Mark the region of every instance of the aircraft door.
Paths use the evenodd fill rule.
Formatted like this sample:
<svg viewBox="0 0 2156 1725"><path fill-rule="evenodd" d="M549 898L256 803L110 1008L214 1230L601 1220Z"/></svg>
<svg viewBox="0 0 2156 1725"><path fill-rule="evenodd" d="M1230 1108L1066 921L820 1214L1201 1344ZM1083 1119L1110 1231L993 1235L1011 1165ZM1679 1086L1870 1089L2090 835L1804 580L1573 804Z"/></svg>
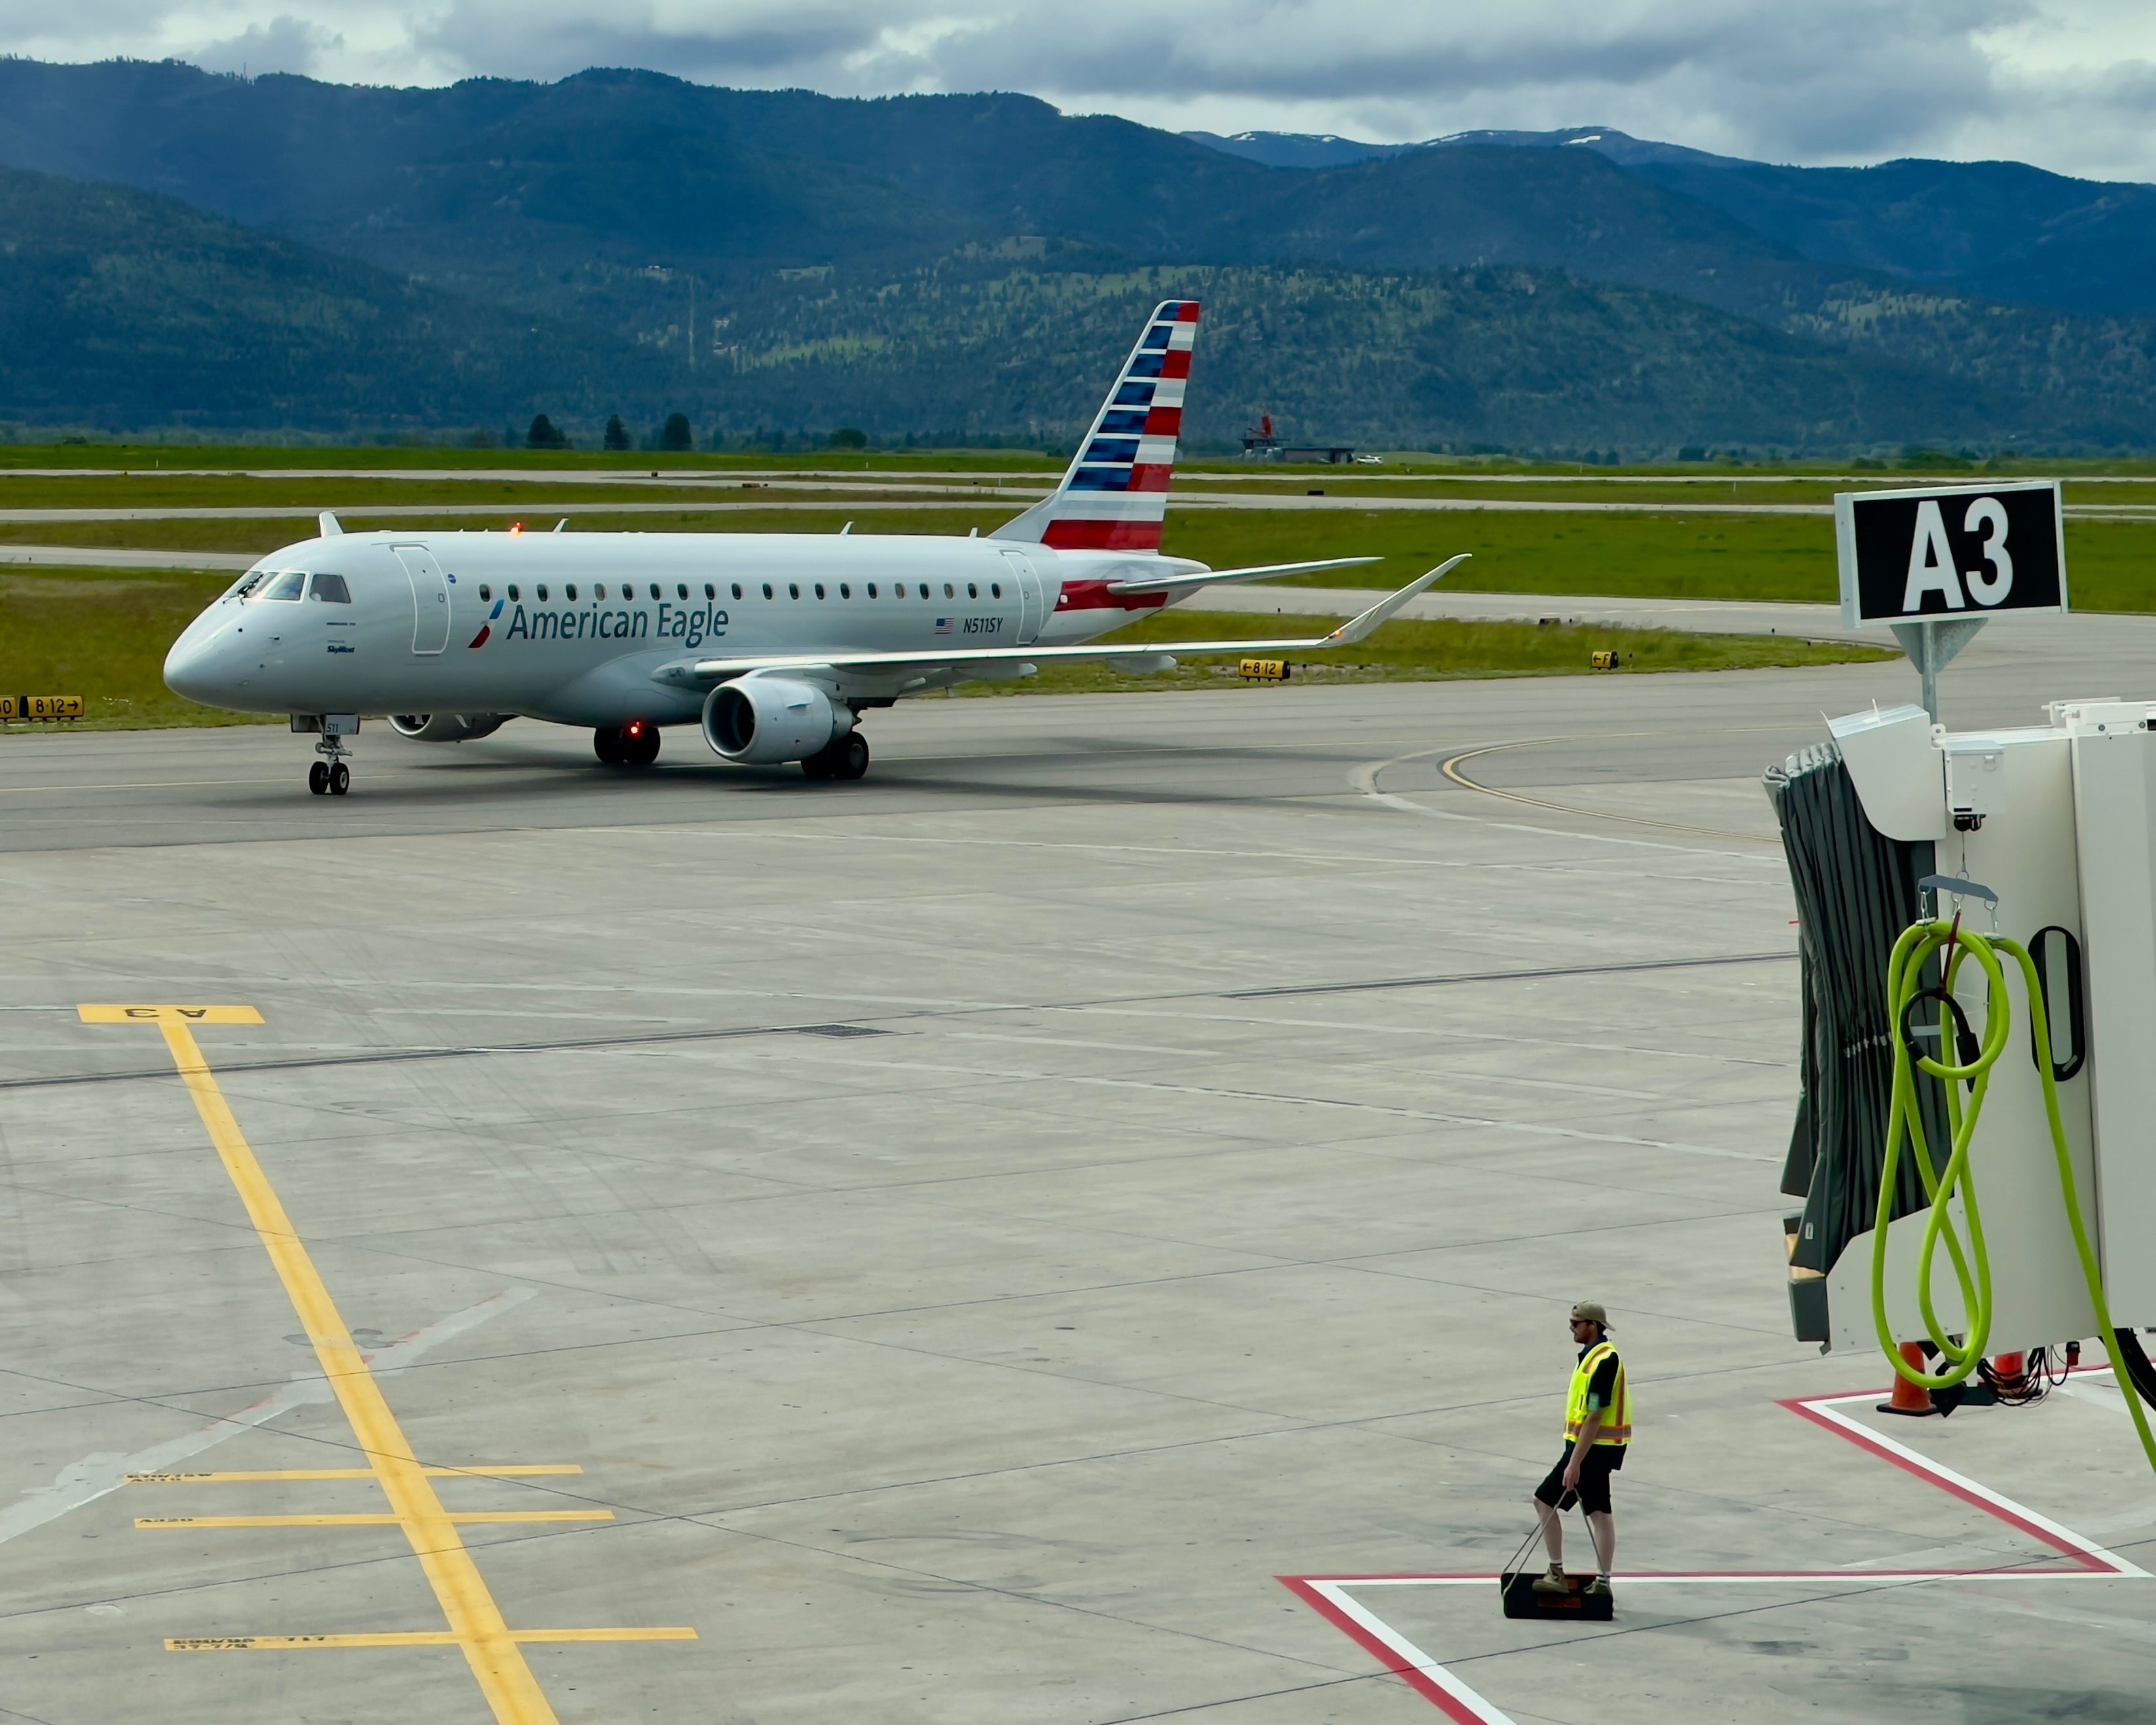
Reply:
<svg viewBox="0 0 2156 1725"><path fill-rule="evenodd" d="M1017 644L1030 644L1037 637L1045 618L1045 603L1042 584L1025 553L1005 550L1002 554L1011 569L1020 597L1020 614L1018 625Z"/></svg>
<svg viewBox="0 0 2156 1725"><path fill-rule="evenodd" d="M449 594L444 572L429 552L421 547L393 547L410 583L413 604L413 653L418 655L439 655L447 644L450 626Z"/></svg>

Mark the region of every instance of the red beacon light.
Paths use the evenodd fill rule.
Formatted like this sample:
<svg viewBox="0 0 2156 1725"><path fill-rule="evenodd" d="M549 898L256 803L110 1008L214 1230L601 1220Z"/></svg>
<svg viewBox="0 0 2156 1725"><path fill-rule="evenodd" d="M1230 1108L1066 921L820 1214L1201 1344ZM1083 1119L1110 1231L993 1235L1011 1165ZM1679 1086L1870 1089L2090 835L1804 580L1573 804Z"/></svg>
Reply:
<svg viewBox="0 0 2156 1725"><path fill-rule="evenodd" d="M512 525L509 531L511 536L521 535L524 531L523 524L520 521Z"/></svg>

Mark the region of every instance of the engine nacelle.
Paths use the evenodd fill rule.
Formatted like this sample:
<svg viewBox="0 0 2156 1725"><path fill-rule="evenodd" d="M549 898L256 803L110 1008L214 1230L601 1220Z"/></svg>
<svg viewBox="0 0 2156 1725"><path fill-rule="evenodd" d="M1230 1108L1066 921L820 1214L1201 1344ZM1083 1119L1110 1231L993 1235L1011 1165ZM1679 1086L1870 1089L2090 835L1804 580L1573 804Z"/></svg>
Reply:
<svg viewBox="0 0 2156 1725"><path fill-rule="evenodd" d="M772 764L798 761L814 754L853 727L853 713L814 685L776 676L753 676L720 685L706 698L701 725L706 744L724 759L742 764Z"/></svg>
<svg viewBox="0 0 2156 1725"><path fill-rule="evenodd" d="M459 742L483 737L501 728L513 715L483 713L463 714L413 714L390 716L389 723L398 734L411 740L431 742Z"/></svg>

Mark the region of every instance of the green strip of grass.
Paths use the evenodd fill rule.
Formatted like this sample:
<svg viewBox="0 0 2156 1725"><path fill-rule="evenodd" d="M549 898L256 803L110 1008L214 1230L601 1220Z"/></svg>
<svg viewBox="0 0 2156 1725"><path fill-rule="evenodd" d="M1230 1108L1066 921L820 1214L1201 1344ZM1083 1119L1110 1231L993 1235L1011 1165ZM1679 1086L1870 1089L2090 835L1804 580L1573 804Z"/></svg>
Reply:
<svg viewBox="0 0 2156 1725"><path fill-rule="evenodd" d="M0 573L0 689L11 693L81 695L85 697L86 717L64 725L8 725L4 734L42 734L64 728L127 729L265 722L257 716L232 714L202 707L170 692L162 680L162 665L169 646L190 620L230 582L230 576L184 573L115 574L110 572L54 569Z"/></svg>
<svg viewBox="0 0 2156 1725"><path fill-rule="evenodd" d="M825 512L751 509L719 512L687 511L628 514L578 514L573 500L557 500L542 508L506 508L497 516L439 516L418 506L391 520L352 519L345 523L348 533L388 530L439 532L504 531L521 522L535 533L547 531L563 516L577 531L834 533L851 520L856 532L964 535L973 530L986 531L1019 512L1012 503L892 511L845 499L829 504ZM313 521L291 518L38 523L0 522L0 544L59 544L87 548L131 548L264 554L316 536Z"/></svg>
<svg viewBox="0 0 2156 1725"><path fill-rule="evenodd" d="M1600 675L1804 666L1897 658L1894 651L1775 636L1735 636L1508 624L1395 619L1354 647L1309 655L1288 654L1296 683L1361 683L1589 674L1592 653L1612 649L1620 656L1618 667ZM1218 688L1241 684L1235 657L1190 659L1167 674L1138 676L1091 662L1044 664L1038 676L1016 683L961 685L958 695L1115 692L1137 690ZM1256 639L1320 636L1342 619L1173 611L1148 618L1111 637L1134 646L1182 639Z"/></svg>
<svg viewBox="0 0 2156 1725"><path fill-rule="evenodd" d="M1328 588L1394 588L1460 550L1474 556L1447 580L1449 588L1468 592L1830 603L1838 596L1832 521L1816 518L1490 513L1302 512L1171 508L1164 549L1221 568L1373 553L1383 562L1299 583ZM578 530L800 533L855 521L859 534L957 534L993 528L1016 511L1007 501L900 511L846 500L825 514L756 509L715 515L686 511L633 516L578 515L571 499L540 508L505 507L500 517L431 516L421 507L396 523L412 531L503 528L520 519L545 526L563 513ZM0 524L0 542L264 553L309 536L311 523L290 520ZM2156 522L2069 521L2066 529L2070 589L2077 610L2156 613Z"/></svg>
<svg viewBox="0 0 2156 1725"><path fill-rule="evenodd" d="M1379 554L1383 563L1301 580L1299 585L1394 588L1460 551L1474 557L1445 581L1451 589L1487 593L1831 603L1840 595L1833 524L1830 518L1471 513L1416 515L1389 512L1309 514L1170 510L1165 550L1223 567L1352 555ZM2156 612L2156 523L2068 521L2066 530L2070 594L2076 610Z"/></svg>

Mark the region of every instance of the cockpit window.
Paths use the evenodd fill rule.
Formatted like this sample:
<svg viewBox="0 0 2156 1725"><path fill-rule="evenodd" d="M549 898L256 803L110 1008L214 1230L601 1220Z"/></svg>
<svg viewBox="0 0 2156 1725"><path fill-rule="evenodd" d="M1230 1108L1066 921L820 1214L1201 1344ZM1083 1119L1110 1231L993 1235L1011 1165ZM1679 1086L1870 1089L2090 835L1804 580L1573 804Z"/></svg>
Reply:
<svg viewBox="0 0 2156 1725"><path fill-rule="evenodd" d="M310 598L315 601L341 604L351 603L350 590L345 578L334 572L318 572L314 576L309 593Z"/></svg>
<svg viewBox="0 0 2156 1725"><path fill-rule="evenodd" d="M307 580L306 572L300 571L280 572L265 585L253 595L258 599L269 602L297 601L300 598Z"/></svg>
<svg viewBox="0 0 2156 1725"><path fill-rule="evenodd" d="M263 569L258 569L248 572L230 590L227 597L237 599L244 599L250 596L261 583L269 578L274 572Z"/></svg>

